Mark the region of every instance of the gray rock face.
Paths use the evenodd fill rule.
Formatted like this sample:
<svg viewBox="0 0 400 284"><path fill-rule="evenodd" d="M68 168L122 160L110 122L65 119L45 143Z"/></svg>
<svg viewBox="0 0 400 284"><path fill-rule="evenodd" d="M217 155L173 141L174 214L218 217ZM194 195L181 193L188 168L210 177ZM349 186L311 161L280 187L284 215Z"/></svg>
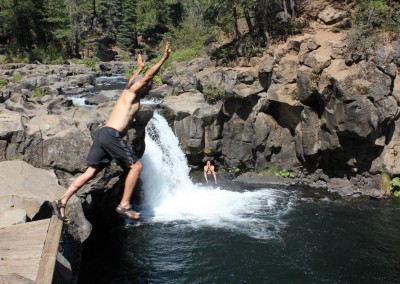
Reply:
<svg viewBox="0 0 400 284"><path fill-rule="evenodd" d="M35 219L37 215L48 200L53 200L63 194L65 189L58 184L58 180L54 173L48 170L36 168L22 161L4 161L0 163L0 178L2 181L2 189L0 193L0 207L0 215L3 216L12 209L19 209L24 211L29 220Z"/></svg>
<svg viewBox="0 0 400 284"><path fill-rule="evenodd" d="M348 177L350 184L344 194L353 194L360 185L368 185L365 194L380 194L375 182L369 183L354 177L367 173L374 177L385 166L395 173L399 172L393 156L396 152L397 132L392 133L399 114L400 90L398 71L399 44L395 42L390 46L382 47L367 55L361 54L349 62L345 55L345 45L340 35L323 31L319 34L292 38L275 49L270 49L254 66L244 67L238 63L236 67L193 67L193 62L190 71L186 72L187 64L181 64L167 72L167 83L180 93L184 92L186 86L197 89L174 97L166 97L163 103L176 133L192 164L200 164L204 157L211 155L226 166L260 170L270 167L294 170L300 175L304 172L316 176L316 181L326 186L328 179ZM224 91L224 97L218 105L207 104L201 95L209 84L217 86ZM347 13L328 7L317 16L326 24L330 25L339 22L347 17ZM190 76L190 80L183 82L186 76Z"/></svg>

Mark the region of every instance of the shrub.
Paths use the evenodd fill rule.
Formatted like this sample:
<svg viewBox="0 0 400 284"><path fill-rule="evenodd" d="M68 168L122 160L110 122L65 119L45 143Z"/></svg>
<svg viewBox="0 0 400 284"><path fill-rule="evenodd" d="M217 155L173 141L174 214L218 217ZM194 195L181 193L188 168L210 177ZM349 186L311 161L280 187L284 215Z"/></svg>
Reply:
<svg viewBox="0 0 400 284"><path fill-rule="evenodd" d="M23 78L21 73L17 72L14 72L12 76L12 81L15 83L19 83L21 82Z"/></svg>
<svg viewBox="0 0 400 284"><path fill-rule="evenodd" d="M34 91L32 93L32 98L42 98L45 94L45 93L41 88L37 87L36 87Z"/></svg>
<svg viewBox="0 0 400 284"><path fill-rule="evenodd" d="M399 197L400 197L400 178L398 177L396 177L391 180L391 190L394 196Z"/></svg>
<svg viewBox="0 0 400 284"><path fill-rule="evenodd" d="M82 59L82 63L87 67L89 67L93 68L100 62L99 58L95 57L89 57L91 58L86 58Z"/></svg>
<svg viewBox="0 0 400 284"><path fill-rule="evenodd" d="M235 176L237 176L241 173L241 169L238 167L233 167L229 169L229 173Z"/></svg>
<svg viewBox="0 0 400 284"><path fill-rule="evenodd" d="M296 176L296 175L293 171L284 169L277 168L277 167L272 166L267 169L264 169L259 172L259 174L263 176L272 175L272 174L278 177L291 178L295 178Z"/></svg>
<svg viewBox="0 0 400 284"><path fill-rule="evenodd" d="M211 83L207 83L203 88L202 92L205 97L206 101L210 103L214 103L224 98L225 94L225 92L223 88L215 84Z"/></svg>
<svg viewBox="0 0 400 284"><path fill-rule="evenodd" d="M296 175L293 171L284 169L280 169L274 174L279 177L290 178L295 178L296 176Z"/></svg>
<svg viewBox="0 0 400 284"><path fill-rule="evenodd" d="M30 62L34 61L38 61L45 64L62 64L65 60L66 56L65 52L62 51L63 49L53 45L51 45L45 48L41 47L37 47L30 52L29 55L29 60Z"/></svg>
<svg viewBox="0 0 400 284"><path fill-rule="evenodd" d="M373 48L379 44L381 44L387 40L395 39L399 37L398 31L400 28L400 5L396 3L387 4L387 1L383 0L360 0L357 6L358 11L354 15L353 20L354 24L346 37L347 47L351 50L365 50L369 48Z"/></svg>
<svg viewBox="0 0 400 284"><path fill-rule="evenodd" d="M0 77L0 87L6 86L8 83L7 79L6 78Z"/></svg>

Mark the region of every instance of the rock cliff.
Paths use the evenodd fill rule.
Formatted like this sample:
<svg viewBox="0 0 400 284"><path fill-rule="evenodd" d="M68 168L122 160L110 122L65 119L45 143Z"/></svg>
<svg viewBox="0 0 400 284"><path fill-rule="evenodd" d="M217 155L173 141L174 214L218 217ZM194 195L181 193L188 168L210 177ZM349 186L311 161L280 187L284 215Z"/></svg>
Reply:
<svg viewBox="0 0 400 284"><path fill-rule="evenodd" d="M191 164L200 165L206 157L216 159L223 167L260 171L271 167L295 171L301 183L316 183L326 186L337 178L347 180L350 193L354 191L380 196L379 175L383 170L393 174L399 174L399 165L396 161L398 134L398 122L400 91L399 71L400 65L400 42L394 42L363 54L352 54L347 51L343 32L332 29L330 25L343 23L343 16L331 21L326 19L330 6L318 15L321 20L311 32L289 39L284 43L272 45L265 51L262 58L240 58L234 62L223 62L205 58L197 59L187 63L179 63L165 73L162 79L171 87L174 95L165 97L163 101L165 112ZM216 103L209 103L211 94L207 85L214 85L214 94L219 87L223 92L223 99Z"/></svg>

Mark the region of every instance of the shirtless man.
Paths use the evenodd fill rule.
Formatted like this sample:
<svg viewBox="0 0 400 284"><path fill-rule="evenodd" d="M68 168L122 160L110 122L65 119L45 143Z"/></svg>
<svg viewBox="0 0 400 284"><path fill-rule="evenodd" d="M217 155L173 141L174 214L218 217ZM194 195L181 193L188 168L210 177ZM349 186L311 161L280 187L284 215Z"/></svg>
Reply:
<svg viewBox="0 0 400 284"><path fill-rule="evenodd" d="M208 175L212 174L214 178L216 184L217 182L217 180L214 166L210 164L212 163L210 161L209 159L204 167L204 176L207 183L208 183Z"/></svg>
<svg viewBox="0 0 400 284"><path fill-rule="evenodd" d="M57 217L66 223L67 220L65 214L65 206L72 195L76 192L85 184L92 179L114 158L119 164L128 168L128 173L125 182L123 195L119 205L117 206L116 211L121 215L131 219L140 219L140 213L133 210L130 203L130 200L142 169L142 165L132 148L128 147L127 143L122 138L126 133L129 127L140 107L140 99L147 95L150 91L153 77L157 74L161 66L168 58L171 51L169 42L167 42L165 48L163 56L157 63L147 70L143 77L138 76L145 66L141 54L138 54L138 69L132 76L115 105L110 117L105 126L98 131L95 138L87 158L88 167L86 171L75 179L63 195L58 199L52 202L52 206Z"/></svg>

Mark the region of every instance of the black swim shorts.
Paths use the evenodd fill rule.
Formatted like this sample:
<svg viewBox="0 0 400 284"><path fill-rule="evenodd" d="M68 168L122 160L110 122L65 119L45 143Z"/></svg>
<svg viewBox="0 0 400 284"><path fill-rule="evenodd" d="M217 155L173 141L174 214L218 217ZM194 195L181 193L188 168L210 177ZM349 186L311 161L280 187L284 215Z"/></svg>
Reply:
<svg viewBox="0 0 400 284"><path fill-rule="evenodd" d="M113 158L117 161L120 166L126 166L139 160L135 154L132 148L128 146L125 140L123 140L121 134L116 130L110 127L103 127L98 131L96 135L92 146L89 152L87 159L87 165L96 165L104 163L109 163Z"/></svg>

